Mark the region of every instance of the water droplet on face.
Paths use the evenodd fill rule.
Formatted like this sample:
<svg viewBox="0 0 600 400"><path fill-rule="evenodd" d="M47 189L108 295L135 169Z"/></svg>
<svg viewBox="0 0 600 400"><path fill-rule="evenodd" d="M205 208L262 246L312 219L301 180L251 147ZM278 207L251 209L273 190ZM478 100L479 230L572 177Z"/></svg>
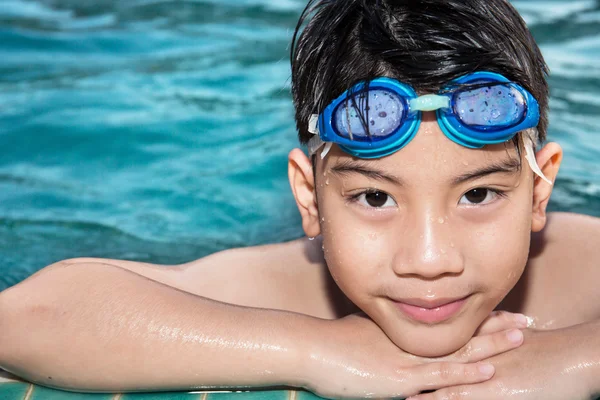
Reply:
<svg viewBox="0 0 600 400"><path fill-rule="evenodd" d="M442 255L446 255L446 251L444 249L440 249L440 251Z"/></svg>
<svg viewBox="0 0 600 400"><path fill-rule="evenodd" d="M440 224L444 224L445 223L445 219L441 217L438 219L438 223Z"/></svg>
<svg viewBox="0 0 600 400"><path fill-rule="evenodd" d="M469 162L468 161L464 161L463 164L463 165L468 166L469 166Z"/></svg>
<svg viewBox="0 0 600 400"><path fill-rule="evenodd" d="M313 241L316 239L313 237L309 237L308 239L309 241Z"/></svg>
<svg viewBox="0 0 600 400"><path fill-rule="evenodd" d="M325 183L327 186L330 184L329 178L328 178Z"/></svg>
<svg viewBox="0 0 600 400"><path fill-rule="evenodd" d="M452 242L451 241L450 246L451 248L455 248L455 244Z"/></svg>
<svg viewBox="0 0 600 400"><path fill-rule="evenodd" d="M322 220L320 221L325 222L325 218L324 217L320 219Z"/></svg>

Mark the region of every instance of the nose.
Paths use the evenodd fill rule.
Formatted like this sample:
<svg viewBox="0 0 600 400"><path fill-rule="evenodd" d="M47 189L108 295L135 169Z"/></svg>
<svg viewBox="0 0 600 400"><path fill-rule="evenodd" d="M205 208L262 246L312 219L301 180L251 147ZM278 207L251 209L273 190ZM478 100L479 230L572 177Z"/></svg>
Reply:
<svg viewBox="0 0 600 400"><path fill-rule="evenodd" d="M395 274L399 276L415 276L425 279L434 279L446 275L458 275L464 271L464 261L460 251L452 239L452 231L448 219L441 217L435 217L431 215L426 215L410 224L413 228L406 232L405 239L399 251L393 261L393 269Z"/></svg>

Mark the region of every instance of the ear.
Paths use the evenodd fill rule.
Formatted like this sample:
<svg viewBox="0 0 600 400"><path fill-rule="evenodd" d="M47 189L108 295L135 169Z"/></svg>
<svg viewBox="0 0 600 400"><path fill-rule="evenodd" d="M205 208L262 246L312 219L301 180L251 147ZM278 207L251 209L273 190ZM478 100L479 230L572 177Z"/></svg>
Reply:
<svg viewBox="0 0 600 400"><path fill-rule="evenodd" d="M311 160L299 149L294 149L289 153L288 160L288 173L290 185L302 218L302 224L305 234L310 237L317 237L320 233L319 215L318 211L313 170Z"/></svg>
<svg viewBox="0 0 600 400"><path fill-rule="evenodd" d="M533 192L532 225L532 232L539 232L544 228L547 220L546 209L554 186L549 184L539 177L535 176ZM544 175L553 182L555 182L563 157L563 149L556 143L547 143L536 155L536 159Z"/></svg>

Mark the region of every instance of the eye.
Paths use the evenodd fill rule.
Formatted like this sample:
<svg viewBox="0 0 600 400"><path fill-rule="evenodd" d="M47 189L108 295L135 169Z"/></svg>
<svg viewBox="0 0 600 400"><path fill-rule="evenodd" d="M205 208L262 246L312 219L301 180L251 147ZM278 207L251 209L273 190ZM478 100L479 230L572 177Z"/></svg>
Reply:
<svg viewBox="0 0 600 400"><path fill-rule="evenodd" d="M459 204L468 205L484 205L490 203L499 197L503 197L503 193L495 190L484 188L477 188L468 192L460 199Z"/></svg>
<svg viewBox="0 0 600 400"><path fill-rule="evenodd" d="M391 196L384 192L378 191L371 191L369 192L365 192L360 194L355 197L355 201L366 207L371 208L382 208L395 207L397 204Z"/></svg>

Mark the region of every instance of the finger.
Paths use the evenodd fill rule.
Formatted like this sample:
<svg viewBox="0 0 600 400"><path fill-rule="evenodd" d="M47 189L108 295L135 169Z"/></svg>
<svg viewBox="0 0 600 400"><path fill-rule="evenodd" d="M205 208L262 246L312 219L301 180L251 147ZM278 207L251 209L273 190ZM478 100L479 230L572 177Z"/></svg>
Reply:
<svg viewBox="0 0 600 400"><path fill-rule="evenodd" d="M517 314L504 311L494 311L479 327L474 336L479 336L507 330L513 328L527 328L528 324L528 321L526 316L522 314Z"/></svg>
<svg viewBox="0 0 600 400"><path fill-rule="evenodd" d="M423 394L418 395L407 398L406 400L464 400L472 398L472 386L458 386L456 387L450 387L439 390L431 393Z"/></svg>
<svg viewBox="0 0 600 400"><path fill-rule="evenodd" d="M523 332L517 329L510 330L483 336L474 337L460 350L454 356L450 356L450 360L469 363L478 362L516 348L522 345L524 341Z"/></svg>
<svg viewBox="0 0 600 400"><path fill-rule="evenodd" d="M494 366L487 363L468 364L456 363L446 363L440 363L424 364L413 367L409 370L410 380L414 385L412 393L419 393L426 390L432 390L469 384L474 384L484 382L492 378L495 372Z"/></svg>

